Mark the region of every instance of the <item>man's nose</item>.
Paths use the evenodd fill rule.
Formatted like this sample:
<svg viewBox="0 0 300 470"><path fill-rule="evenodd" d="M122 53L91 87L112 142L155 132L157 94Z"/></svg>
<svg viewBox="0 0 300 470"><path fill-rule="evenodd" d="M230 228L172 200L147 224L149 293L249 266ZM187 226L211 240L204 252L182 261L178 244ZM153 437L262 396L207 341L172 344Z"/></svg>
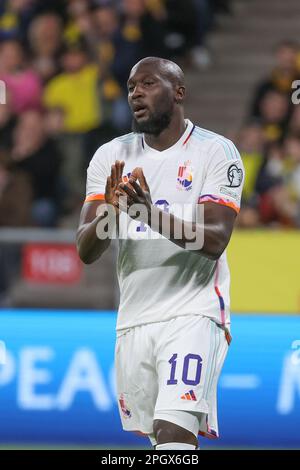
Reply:
<svg viewBox="0 0 300 470"><path fill-rule="evenodd" d="M139 98L137 97L143 96L143 91L141 86L140 85L136 85L131 95L131 98L134 99Z"/></svg>

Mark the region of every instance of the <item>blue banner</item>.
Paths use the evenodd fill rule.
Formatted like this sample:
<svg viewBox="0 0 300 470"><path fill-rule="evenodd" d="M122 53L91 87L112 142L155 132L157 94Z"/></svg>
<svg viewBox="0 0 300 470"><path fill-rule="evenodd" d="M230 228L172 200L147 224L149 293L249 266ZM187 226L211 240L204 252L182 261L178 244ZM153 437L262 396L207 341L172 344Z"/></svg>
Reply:
<svg viewBox="0 0 300 470"><path fill-rule="evenodd" d="M116 400L114 370L114 351L116 314L111 312L39 310L1 310L0 315L0 443L5 444L36 444L41 443L91 445L107 447L148 447L148 440L122 430ZM232 315L232 331L233 339L219 382L218 400L220 439L213 441L201 438L201 447L219 447L236 448L255 447L300 448L300 320L297 316Z"/></svg>

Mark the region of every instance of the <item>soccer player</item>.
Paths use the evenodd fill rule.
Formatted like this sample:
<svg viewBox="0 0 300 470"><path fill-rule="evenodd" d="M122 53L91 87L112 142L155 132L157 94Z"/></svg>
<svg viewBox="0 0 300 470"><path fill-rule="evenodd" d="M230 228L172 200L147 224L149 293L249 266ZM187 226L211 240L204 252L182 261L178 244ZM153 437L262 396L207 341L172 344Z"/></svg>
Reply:
<svg viewBox="0 0 300 470"><path fill-rule="evenodd" d="M108 248L113 232L119 237L118 276L120 289L115 356L119 410L124 430L138 431L148 436L157 450L188 449L192 450L198 447L198 433L211 437L218 437L217 408L217 383L227 352L230 339L229 285L230 279L225 250L231 236L240 203L243 181L243 168L239 153L231 141L210 131L200 128L184 117L184 101L185 97L184 74L178 65L165 59L149 57L140 61L132 68L128 82L128 98L133 117L133 132L110 141L98 149L90 163L87 174L87 192L81 215L77 238L78 253L85 263L93 263ZM180 212L182 207L189 209Z"/></svg>

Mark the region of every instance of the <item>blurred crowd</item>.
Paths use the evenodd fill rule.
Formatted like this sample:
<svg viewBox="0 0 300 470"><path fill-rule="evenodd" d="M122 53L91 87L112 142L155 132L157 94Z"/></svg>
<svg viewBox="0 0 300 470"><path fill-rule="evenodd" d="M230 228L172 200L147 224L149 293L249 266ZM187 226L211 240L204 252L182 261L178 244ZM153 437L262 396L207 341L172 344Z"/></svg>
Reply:
<svg viewBox="0 0 300 470"><path fill-rule="evenodd" d="M6 83L6 105L0 104L0 226L37 226L50 227L59 226L64 217L80 206L84 192L85 170L94 152L100 145L121 133L128 132L131 124L126 95L126 83L130 69L142 57L152 55L184 61L190 67L203 67L210 61L205 45L206 35L214 26L216 12L231 13L229 0L0 0L0 79Z"/></svg>
<svg viewBox="0 0 300 470"><path fill-rule="evenodd" d="M239 226L248 228L263 226L300 228L300 77L300 61L299 46L292 42L286 41L277 46L275 53L275 66L268 77L256 86L245 125L234 138L242 156L246 172L242 209L239 218Z"/></svg>
<svg viewBox="0 0 300 470"><path fill-rule="evenodd" d="M84 191L85 170L95 150L103 143L130 130L131 119L127 103L126 83L130 69L140 58L151 55L170 58L188 67L205 67L210 60L205 45L207 34L214 26L217 11L230 14L231 0L0 0L0 79L6 83L6 105L0 104L0 226L57 226L81 206ZM242 211L239 217L239 226L244 227L273 226L300 227L300 107L295 100L300 97L292 85L300 76L299 46L287 41L277 47L275 53L276 64L270 75L256 87L245 124L234 138L243 158L246 174Z"/></svg>

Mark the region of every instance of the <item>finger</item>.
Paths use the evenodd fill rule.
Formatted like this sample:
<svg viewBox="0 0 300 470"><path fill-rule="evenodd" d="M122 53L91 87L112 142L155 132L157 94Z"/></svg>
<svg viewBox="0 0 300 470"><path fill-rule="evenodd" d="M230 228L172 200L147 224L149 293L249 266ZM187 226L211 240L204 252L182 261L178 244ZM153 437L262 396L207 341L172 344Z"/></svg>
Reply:
<svg viewBox="0 0 300 470"><path fill-rule="evenodd" d="M120 209L119 204L116 200L115 202L114 200L113 205L114 206L118 209Z"/></svg>
<svg viewBox="0 0 300 470"><path fill-rule="evenodd" d="M149 192L149 187L145 177L142 168L141 171L139 175L138 179L143 190Z"/></svg>
<svg viewBox="0 0 300 470"><path fill-rule="evenodd" d="M111 187L115 187L117 183L115 182L117 181L116 178L116 166L114 163L111 167Z"/></svg>
<svg viewBox="0 0 300 470"><path fill-rule="evenodd" d="M108 196L110 194L111 186L111 176L108 176L106 181L105 192L105 196Z"/></svg>
<svg viewBox="0 0 300 470"><path fill-rule="evenodd" d="M126 197L127 197L127 195L123 188L124 184L125 183L122 183L118 185L116 190L115 193L118 196L122 196L122 195Z"/></svg>
<svg viewBox="0 0 300 470"><path fill-rule="evenodd" d="M121 196L126 197L127 197L127 194L122 190L117 190L116 189L115 194L117 197L123 197Z"/></svg>
<svg viewBox="0 0 300 470"><path fill-rule="evenodd" d="M136 180L137 179L139 181L142 188L144 190L148 192L149 192L149 188L145 177L143 171L144 170L140 167L136 167L132 172Z"/></svg>
<svg viewBox="0 0 300 470"><path fill-rule="evenodd" d="M118 184L120 171L120 164L119 160L117 160L115 161L116 173L116 184Z"/></svg>
<svg viewBox="0 0 300 470"><path fill-rule="evenodd" d="M142 169L143 168L137 167L136 167L131 173L130 177L135 179L136 181L137 179L139 174Z"/></svg>
<svg viewBox="0 0 300 470"><path fill-rule="evenodd" d="M121 180L122 182L122 175L125 164L125 163L126 162L117 160L115 163L116 167L116 173L117 185Z"/></svg>
<svg viewBox="0 0 300 470"><path fill-rule="evenodd" d="M144 192L139 184L133 179L129 179L129 182L139 196L144 197Z"/></svg>
<svg viewBox="0 0 300 470"><path fill-rule="evenodd" d="M122 180L122 177L125 164L124 160L123 162L122 160L120 163L120 173L119 180L123 181Z"/></svg>
<svg viewBox="0 0 300 470"><path fill-rule="evenodd" d="M138 196L136 192L131 189L126 185L122 184L123 185L119 185L120 189L124 191L125 191L126 195L127 195L133 199L134 201L137 200L138 200Z"/></svg>

